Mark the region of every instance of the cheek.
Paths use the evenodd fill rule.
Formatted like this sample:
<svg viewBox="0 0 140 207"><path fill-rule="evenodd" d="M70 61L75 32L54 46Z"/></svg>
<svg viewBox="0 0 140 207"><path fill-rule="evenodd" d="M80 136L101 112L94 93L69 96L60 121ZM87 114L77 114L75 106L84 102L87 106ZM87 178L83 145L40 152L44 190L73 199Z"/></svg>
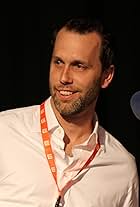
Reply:
<svg viewBox="0 0 140 207"><path fill-rule="evenodd" d="M55 71L52 69L50 69L49 79L52 85L52 81L54 83L56 80L58 75L57 75L56 71Z"/></svg>
<svg viewBox="0 0 140 207"><path fill-rule="evenodd" d="M83 77L80 79L75 79L73 83L74 86L75 84L75 88L76 86L79 90L80 91L84 93L86 93L89 89L93 87L93 81L89 81L89 80Z"/></svg>
<svg viewBox="0 0 140 207"><path fill-rule="evenodd" d="M96 90L97 87L99 89L101 86L101 78L100 77L98 78L92 78L92 80L90 76L90 79L86 80L85 78L83 81L83 88L85 91L86 92L90 90L91 89Z"/></svg>
<svg viewBox="0 0 140 207"><path fill-rule="evenodd" d="M50 70L49 79L49 84L51 88L53 88L55 81L54 73Z"/></svg>
<svg viewBox="0 0 140 207"><path fill-rule="evenodd" d="M94 84L94 82L96 82L97 77L94 75L90 73L88 74L84 73L86 74L80 75L82 76L77 76L77 78L75 78L75 83L76 81L79 85L80 86L84 88L91 88Z"/></svg>

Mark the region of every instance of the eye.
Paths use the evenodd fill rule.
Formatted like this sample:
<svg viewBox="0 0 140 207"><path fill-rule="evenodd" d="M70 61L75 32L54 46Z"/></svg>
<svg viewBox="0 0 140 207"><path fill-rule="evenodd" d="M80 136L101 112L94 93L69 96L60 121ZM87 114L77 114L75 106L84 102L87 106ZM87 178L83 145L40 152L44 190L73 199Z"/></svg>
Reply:
<svg viewBox="0 0 140 207"><path fill-rule="evenodd" d="M85 66L81 64L77 64L77 66L80 70L80 68L85 68Z"/></svg>
<svg viewBox="0 0 140 207"><path fill-rule="evenodd" d="M88 68L88 66L84 64L80 63L75 63L77 64L73 64L73 67L76 69L80 70L84 70Z"/></svg>
<svg viewBox="0 0 140 207"><path fill-rule="evenodd" d="M59 59L55 59L54 62L57 66L58 65L62 64L62 61Z"/></svg>

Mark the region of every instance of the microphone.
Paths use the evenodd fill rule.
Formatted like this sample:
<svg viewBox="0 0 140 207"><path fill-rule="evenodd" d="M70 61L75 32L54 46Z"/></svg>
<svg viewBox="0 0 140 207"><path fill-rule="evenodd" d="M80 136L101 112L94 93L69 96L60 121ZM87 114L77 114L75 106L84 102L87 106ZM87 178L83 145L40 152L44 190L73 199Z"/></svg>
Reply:
<svg viewBox="0 0 140 207"><path fill-rule="evenodd" d="M135 92L132 96L130 100L130 104L132 111L136 118L140 120L140 91L136 91L138 92Z"/></svg>

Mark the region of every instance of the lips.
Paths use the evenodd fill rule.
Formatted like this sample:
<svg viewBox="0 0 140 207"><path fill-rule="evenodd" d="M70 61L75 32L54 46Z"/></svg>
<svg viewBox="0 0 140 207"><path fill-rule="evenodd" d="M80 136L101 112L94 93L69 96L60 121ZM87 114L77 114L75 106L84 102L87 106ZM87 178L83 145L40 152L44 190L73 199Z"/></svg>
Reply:
<svg viewBox="0 0 140 207"><path fill-rule="evenodd" d="M73 94L75 92L62 90L58 92L60 93L60 94L64 96L69 96Z"/></svg>
<svg viewBox="0 0 140 207"><path fill-rule="evenodd" d="M69 89L66 90L62 89L56 89L57 94L56 92L56 94L59 99L60 100L65 101L69 101L73 100L76 96L77 92L76 94L77 91L73 91Z"/></svg>

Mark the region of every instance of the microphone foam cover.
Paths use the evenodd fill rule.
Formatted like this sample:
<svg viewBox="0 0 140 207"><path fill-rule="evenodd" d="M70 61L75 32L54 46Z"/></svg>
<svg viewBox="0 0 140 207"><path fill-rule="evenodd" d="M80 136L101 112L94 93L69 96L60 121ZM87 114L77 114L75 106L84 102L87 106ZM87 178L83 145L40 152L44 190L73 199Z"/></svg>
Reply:
<svg viewBox="0 0 140 207"><path fill-rule="evenodd" d="M132 111L134 114L136 118L140 120L140 91L136 91L138 92L135 92L132 96L130 100L130 104Z"/></svg>

